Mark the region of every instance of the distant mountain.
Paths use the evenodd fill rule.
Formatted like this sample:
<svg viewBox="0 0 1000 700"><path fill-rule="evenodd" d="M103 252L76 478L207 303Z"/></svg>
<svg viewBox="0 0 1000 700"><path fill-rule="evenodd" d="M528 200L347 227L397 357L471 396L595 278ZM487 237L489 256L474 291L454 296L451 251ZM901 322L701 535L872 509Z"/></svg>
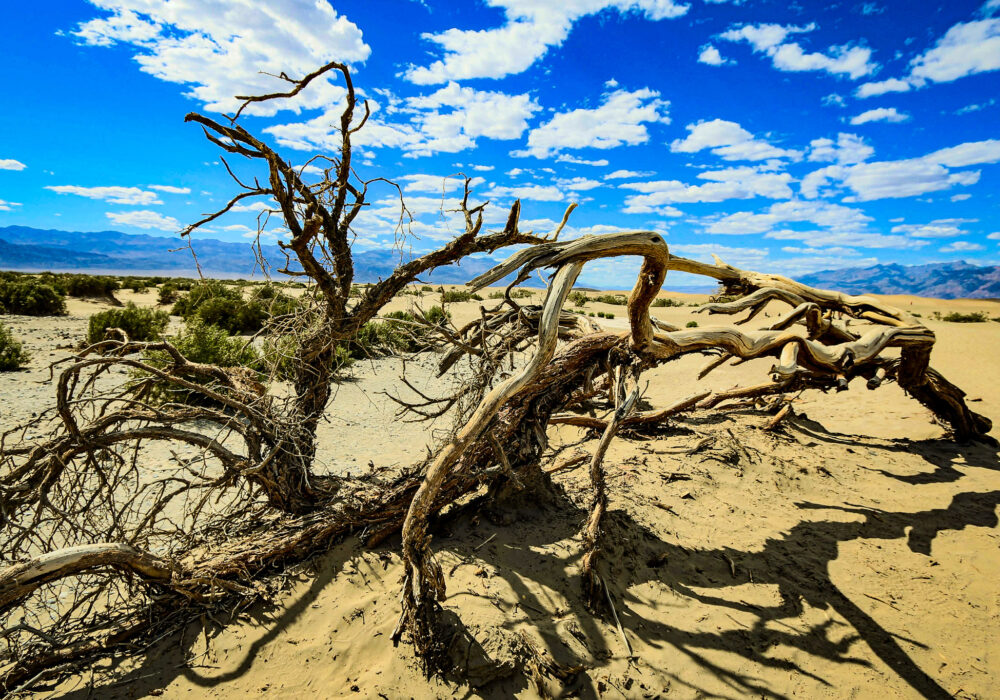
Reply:
<svg viewBox="0 0 1000 700"><path fill-rule="evenodd" d="M897 264L879 265L863 268L852 268L822 271L800 277L799 281L807 285L854 294L874 293L883 294L907 294L948 299L955 298L1000 298L1000 266L976 266L963 261L952 262L909 266Z"/></svg>
<svg viewBox="0 0 1000 700"><path fill-rule="evenodd" d="M32 271L85 271L95 273L165 274L179 276L195 276L196 267L185 242L177 238L123 233L115 231L89 232L72 232L57 230L44 230L21 226L0 227L0 269ZM197 236L192 243L200 265L206 276L246 277L259 272L250 243L229 242ZM372 282L388 277L399 264L415 257L396 250L367 250L354 253L355 277L358 282ZM475 257L434 271L423 281L440 284L461 284L494 266L499 261L488 257ZM286 258L276 245L263 245L262 251L266 260L275 268L283 266Z"/></svg>
<svg viewBox="0 0 1000 700"><path fill-rule="evenodd" d="M161 274L179 276L195 276L196 270L191 254L181 239L113 231L93 232L72 232L57 230L43 230L21 226L0 227L0 269L35 271L81 271L117 274ZM912 294L942 298L1000 298L1000 267L979 267L963 262L911 266L895 264L817 272L799 278L804 284L851 293ZM229 242L197 236L192 243L205 275L220 277L248 277L258 270L250 242ZM396 250L367 250L354 253L355 277L357 282L374 282L388 277L396 267L414 256ZM462 284L497 264L496 258L477 256L435 271L421 280L433 284ZM285 257L277 246L263 245L264 256L274 268L285 265ZM711 291L711 287L704 286L683 291ZM525 284L542 286L536 276Z"/></svg>

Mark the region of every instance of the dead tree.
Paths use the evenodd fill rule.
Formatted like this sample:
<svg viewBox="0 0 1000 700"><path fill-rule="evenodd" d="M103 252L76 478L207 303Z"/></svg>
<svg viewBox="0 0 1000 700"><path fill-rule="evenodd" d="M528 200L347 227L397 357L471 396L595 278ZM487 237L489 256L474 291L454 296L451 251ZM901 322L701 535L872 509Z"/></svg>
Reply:
<svg viewBox="0 0 1000 700"><path fill-rule="evenodd" d="M520 204L515 202L502 231L483 231L484 204L471 205L468 180L460 206L465 229L444 247L407 262L353 300L352 230L376 181L359 179L351 164L351 137L364 126L347 66L332 63L292 84L289 92L245 98L245 103L294 96L319 75L338 70L347 88L339 129L342 147L316 185L238 122L239 112L226 123L189 113L219 149L264 168L267 182L244 183L222 159L241 191L220 210L187 227L186 236L248 199L260 198L272 205L288 232L284 273L309 280L312 289L300 311L272 320L265 333L289 347L291 387L285 395L271 390L276 376L192 362L169 341L137 342L118 335L79 351L58 373L54 408L29 425L3 435L0 471L0 619L4 626L0 687L7 691L134 637L145 638L219 601L250 600L267 593L267 574L323 550L352 531L372 546L401 531L406 574L398 639L408 630L417 652L434 661L442 639L436 615L446 587L430 546L431 516L485 484L493 501L514 490L544 488L547 478L539 467L549 424L585 419L604 433L590 464L595 497L583 532L585 592L597 607L601 518L606 505L603 457L609 443L624 428L656 424L682 411L707 409L729 399L783 394L804 388L837 389L862 376L871 388L895 380L962 439L985 438L990 421L968 410L961 391L928 366L934 334L909 315L874 300L812 289L789 279L673 257L655 232L628 232L558 241L572 208L549 237L519 231ZM406 285L442 265L514 245L527 246L470 284L477 289L516 274L503 301L463 328L429 328L448 349L439 363L443 373L466 357L473 370L467 386L455 396L396 398L415 415L437 416L452 406L457 426L433 456L397 473L347 477L315 472L316 428L330 400L337 346L352 339ZM635 413L641 372L692 352L724 358L776 357L769 382L724 393L703 393L658 410ZM785 301L793 311L765 330L743 331L733 325L684 331L653 320L648 311L670 269L714 277L736 301L706 306L708 312L733 314L748 308L752 319L769 300ZM562 309L582 266L592 259L640 255L643 266L628 302L629 332L608 332ZM520 305L509 290L542 268L554 270L543 306ZM571 409L599 396L615 408L607 421L574 414ZM174 453L168 464L148 464L152 443L166 443ZM860 334L836 322L842 315L868 323ZM182 403L161 400L178 389L199 400ZM880 354L891 347L902 348L898 359Z"/></svg>

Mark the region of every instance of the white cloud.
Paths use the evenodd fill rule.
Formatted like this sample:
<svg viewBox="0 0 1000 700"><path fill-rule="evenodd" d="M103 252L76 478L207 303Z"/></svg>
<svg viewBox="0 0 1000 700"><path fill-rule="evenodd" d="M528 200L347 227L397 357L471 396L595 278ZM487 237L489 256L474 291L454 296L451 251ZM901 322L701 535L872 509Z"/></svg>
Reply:
<svg viewBox="0 0 1000 700"><path fill-rule="evenodd" d="M528 127L527 119L541 107L527 94L511 95L500 92L482 91L460 86L453 82L429 95L409 98L394 109L395 113L410 117L408 122L388 123L380 117L378 104L373 104L373 116L362 130L353 135L353 143L362 147L391 147L403 149L409 156L425 156L440 152L452 153L475 147L479 138L506 140L519 138ZM341 137L332 125L339 123L339 109L331 109L308 121L267 127L264 131L274 136L281 145L300 150L339 150Z"/></svg>
<svg viewBox="0 0 1000 700"><path fill-rule="evenodd" d="M404 188L406 192L423 192L438 193L462 191L464 184L464 179L459 175L444 176L421 174L410 174L398 179L406 183ZM470 181L470 188L478 187L486 181L481 177L473 177Z"/></svg>
<svg viewBox="0 0 1000 700"><path fill-rule="evenodd" d="M963 201L970 199L972 195L967 193L957 194L950 197L950 201L954 202Z"/></svg>
<svg viewBox="0 0 1000 700"><path fill-rule="evenodd" d="M891 233L900 233L917 238L949 238L969 233L961 228L962 224L975 222L975 220L956 218L950 219L938 219L925 224L902 224L895 226L891 229Z"/></svg>
<svg viewBox="0 0 1000 700"><path fill-rule="evenodd" d="M561 45L568 35L573 23L580 18L609 8L624 13L633 11L641 13L651 21L677 17L686 13L690 6L667 0L563 0L559 2L538 2L534 0L487 0L486 4L503 10L506 21L501 27L481 30L452 28L436 34L422 34L423 38L438 45L444 52L444 57L425 67L411 65L404 73L405 79L418 84L433 84L475 78L500 78L525 71L552 47Z"/></svg>
<svg viewBox="0 0 1000 700"><path fill-rule="evenodd" d="M726 160L745 160L756 161L780 158L788 158L799 161L803 155L798 151L779 148L763 140L759 139L736 123L719 119L687 125L686 129L690 132L686 138L673 141L670 146L672 152L694 153L704 149L711 149L714 154Z"/></svg>
<svg viewBox="0 0 1000 700"><path fill-rule="evenodd" d="M676 180L626 183L618 187L637 191L643 194L627 196L625 202L624 213L654 213L664 204L707 202L719 202L732 199L747 199L760 196L772 199L785 199L793 196L788 184L792 177L786 173L762 172L752 167L738 167L717 171L701 172L698 177L709 182L701 185L690 185Z"/></svg>
<svg viewBox="0 0 1000 700"><path fill-rule="evenodd" d="M762 213L740 212L709 221L705 228L706 233L734 235L765 233L772 230L777 224L796 222L808 222L839 232L854 232L863 230L872 219L860 210L837 204L815 201L792 200L773 204Z"/></svg>
<svg viewBox="0 0 1000 700"><path fill-rule="evenodd" d="M936 82L949 82L972 74L1000 69L1000 19L995 18L957 24L950 28L934 47L911 61L911 76L918 80L924 79Z"/></svg>
<svg viewBox="0 0 1000 700"><path fill-rule="evenodd" d="M984 246L979 244L966 241L956 241L941 248L940 247L940 252L971 252L984 250Z"/></svg>
<svg viewBox="0 0 1000 700"><path fill-rule="evenodd" d="M714 66L719 66L736 63L736 61L729 59L723 57L715 46L709 44L702 47L698 57L698 62Z"/></svg>
<svg viewBox="0 0 1000 700"><path fill-rule="evenodd" d="M895 107L889 108L878 108L866 111L851 118L850 124L856 126L871 122L876 122L881 121L893 123L897 123L905 121L911 118L907 114L898 112Z"/></svg>
<svg viewBox="0 0 1000 700"><path fill-rule="evenodd" d="M494 170L496 166L490 165L473 165L472 168L473 170L481 172L488 172Z"/></svg>
<svg viewBox="0 0 1000 700"><path fill-rule="evenodd" d="M735 42L747 41L755 52L763 53L770 57L775 68L786 72L823 71L836 75L845 74L854 79L873 73L879 67L871 61L871 51L868 47L845 45L829 47L828 53L806 53L798 43L785 43L786 38L792 34L812 32L816 27L815 23L801 27L788 25L760 24L735 27L719 35L722 39Z"/></svg>
<svg viewBox="0 0 1000 700"><path fill-rule="evenodd" d="M830 194L823 189L829 186L846 187L855 193L844 201L868 201L877 199L909 197L948 189L957 185L972 185L978 182L981 171L969 170L954 172L952 168L1000 162L1000 140L992 139L978 142L969 142L938 150L922 157L891 161L864 162L851 165L832 165L807 174L801 181L802 195L810 199Z"/></svg>
<svg viewBox="0 0 1000 700"><path fill-rule="evenodd" d="M27 166L23 163L14 159L0 159L0 170L6 170L19 171L24 170Z"/></svg>
<svg viewBox="0 0 1000 700"><path fill-rule="evenodd" d="M546 202L564 201L568 197L556 186L523 185L521 186L498 186L485 193L489 199L519 199Z"/></svg>
<svg viewBox="0 0 1000 700"><path fill-rule="evenodd" d="M643 172L624 169L619 169L603 176L603 180L622 179L644 177L654 174L651 172Z"/></svg>
<svg viewBox="0 0 1000 700"><path fill-rule="evenodd" d="M22 205L19 203L11 202L0 199L0 211L12 211L12 207L18 207Z"/></svg>
<svg viewBox="0 0 1000 700"><path fill-rule="evenodd" d="M994 232L987 235L987 238L991 240L1000 240L1000 231L996 232Z"/></svg>
<svg viewBox="0 0 1000 700"><path fill-rule="evenodd" d="M48 186L44 188L60 194L71 194L97 200L102 200L112 204L133 205L147 205L162 204L155 193L135 187L110 186L88 187L69 185L62 186Z"/></svg>
<svg viewBox="0 0 1000 700"><path fill-rule="evenodd" d="M213 0L208 4L203 0L91 0L93 4L109 15L81 23L73 34L83 43L96 46L131 45L141 70L165 81L187 86L186 95L205 104L206 110L233 112L239 103L233 95L262 94L288 90L288 83L271 76L284 72L300 77L333 60L352 62L365 61L371 52L358 27L335 11L330 3L311 0L279 0L272 2L248 2L244 0ZM339 101L344 96L335 76L318 80L293 100L273 101L247 107L248 114L273 114L280 109L317 108Z"/></svg>
<svg viewBox="0 0 1000 700"><path fill-rule="evenodd" d="M560 154L556 159L557 162L564 162L572 164L599 167L603 167L608 165L609 161L605 159L589 160L575 157L568 154Z"/></svg>
<svg viewBox="0 0 1000 700"><path fill-rule="evenodd" d="M558 180L557 185L562 188L573 191L587 191L602 186L603 183L595 180L582 177L574 177L576 178Z"/></svg>
<svg viewBox="0 0 1000 700"><path fill-rule="evenodd" d="M821 101L824 106L829 106L846 107L846 101L843 96L836 93L832 93L823 97Z"/></svg>
<svg viewBox="0 0 1000 700"><path fill-rule="evenodd" d="M858 87L855 93L856 97L861 98L865 98L895 92L906 92L910 90L912 86L910 82L894 78L890 78L882 81L865 83Z"/></svg>
<svg viewBox="0 0 1000 700"><path fill-rule="evenodd" d="M685 257L692 257L706 259L710 259L712 255L717 255L728 263L745 267L755 267L768 258L770 252L766 249L737 247L712 244L670 244L669 249L672 254L678 254Z"/></svg>
<svg viewBox="0 0 1000 700"><path fill-rule="evenodd" d="M863 138L853 134L839 133L836 142L827 138L815 139L810 142L810 148L807 159L811 161L826 162L835 162L841 164L850 164L864 161L874 154L874 149L864 142Z"/></svg>
<svg viewBox="0 0 1000 700"><path fill-rule="evenodd" d="M876 249L918 249L928 245L927 241L911 239L903 235L886 235L878 233L845 231L814 230L804 231L789 229L781 229L767 232L765 236L770 239L803 241L813 246L853 246Z"/></svg>
<svg viewBox="0 0 1000 700"><path fill-rule="evenodd" d="M149 210L134 210L125 212L107 212L106 215L114 224L144 229L151 229L167 231L178 231L182 227L178 219Z"/></svg>
<svg viewBox="0 0 1000 700"><path fill-rule="evenodd" d="M928 161L941 164L948 167L962 167L972 165L1000 162L1000 140L995 139L965 143L952 147L941 149L925 156Z"/></svg>
<svg viewBox="0 0 1000 700"><path fill-rule="evenodd" d="M557 114L549 121L528 133L528 149L510 154L517 157L530 156L541 158L549 157L564 149L594 148L601 149L614 148L624 144L631 145L646 143L650 137L645 123L670 123L666 112L669 102L659 99L659 93L647 88L631 92L618 90L604 96L601 106L591 109L582 108Z"/></svg>
<svg viewBox="0 0 1000 700"><path fill-rule="evenodd" d="M188 194L192 191L187 187L181 187L166 185L148 185L147 187L150 189L172 194Z"/></svg>

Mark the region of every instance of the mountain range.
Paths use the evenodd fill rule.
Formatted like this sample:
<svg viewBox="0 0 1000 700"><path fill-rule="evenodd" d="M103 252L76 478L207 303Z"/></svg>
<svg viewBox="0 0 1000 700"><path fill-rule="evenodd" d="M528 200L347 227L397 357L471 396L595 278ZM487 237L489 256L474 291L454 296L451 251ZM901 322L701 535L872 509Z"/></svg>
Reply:
<svg viewBox="0 0 1000 700"><path fill-rule="evenodd" d="M32 271L85 271L95 273L194 276L195 268L191 253L179 239L141 234L127 234L115 231L77 232L38 229L22 226L0 227L0 269ZM1000 267L975 265L960 261L909 266L894 264L821 271L798 277L799 281L811 286L851 293L908 294L941 298L1000 298ZM194 245L200 266L206 275L222 277L248 277L256 267L250 244L198 237ZM411 257L397 250L365 250L354 253L355 277L358 282L372 282L390 275L396 266ZM485 256L477 256L436 270L422 281L440 284L461 284L497 264L498 260ZM261 245L263 255L275 268L284 265L285 257L276 245ZM536 278L527 284L541 285Z"/></svg>

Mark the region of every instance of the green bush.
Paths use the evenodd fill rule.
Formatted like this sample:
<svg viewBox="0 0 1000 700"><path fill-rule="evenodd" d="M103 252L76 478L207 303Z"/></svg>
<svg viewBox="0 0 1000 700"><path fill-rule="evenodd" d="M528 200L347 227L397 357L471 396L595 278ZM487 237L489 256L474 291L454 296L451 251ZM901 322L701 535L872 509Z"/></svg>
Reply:
<svg viewBox="0 0 1000 700"><path fill-rule="evenodd" d="M428 285L424 285L420 287L420 291L425 292L433 292L433 288Z"/></svg>
<svg viewBox="0 0 1000 700"><path fill-rule="evenodd" d="M0 324L0 371L11 371L16 370L27 364L30 359L30 355L23 348L22 342L15 338L10 330L2 324Z"/></svg>
<svg viewBox="0 0 1000 700"><path fill-rule="evenodd" d="M193 362L211 364L220 367L244 367L259 373L263 367L262 358L250 343L241 338L231 336L223 329L207 324L197 316L186 322L180 334L169 339L185 358ZM159 384L149 398L152 402L167 402L188 404L209 405L215 402L196 392L184 388ZM170 356L160 350L145 353L144 359L155 367L163 367L170 363ZM203 378L191 378L195 382L211 388L216 381ZM142 373L137 373L136 378L142 378Z"/></svg>
<svg viewBox="0 0 1000 700"><path fill-rule="evenodd" d="M990 321L989 316L983 312L976 312L966 313L952 312L941 317L941 320L948 322L959 323L976 323Z"/></svg>
<svg viewBox="0 0 1000 700"><path fill-rule="evenodd" d="M113 294L119 287L118 281L113 278L82 274L71 274L64 278L65 291L66 295L80 298L95 297L105 297L114 298Z"/></svg>
<svg viewBox="0 0 1000 700"><path fill-rule="evenodd" d="M21 277L8 280L0 281L0 312L36 316L61 315L66 314L65 297L52 286L32 277Z"/></svg>
<svg viewBox="0 0 1000 700"><path fill-rule="evenodd" d="M92 315L88 324L87 343L95 343L104 340L108 328L121 328L132 341L144 341L157 339L165 329L169 321L169 317L166 312L150 308L138 307L132 302L119 309L112 309Z"/></svg>
<svg viewBox="0 0 1000 700"><path fill-rule="evenodd" d="M689 328L695 328L699 325L697 321L691 320L686 323L686 327Z"/></svg>
<svg viewBox="0 0 1000 700"><path fill-rule="evenodd" d="M569 293L568 300L578 307L582 307L590 300L586 293L576 290Z"/></svg>
<svg viewBox="0 0 1000 700"><path fill-rule="evenodd" d="M683 302L674 299L666 298L658 298L654 300L651 306L654 307L680 307L684 306Z"/></svg>
<svg viewBox="0 0 1000 700"><path fill-rule="evenodd" d="M599 303L603 303L611 305L623 305L627 304L627 297L623 295L601 295L592 300Z"/></svg>
<svg viewBox="0 0 1000 700"><path fill-rule="evenodd" d="M248 298L244 298L240 290L214 280L209 280L194 285L188 294L177 300L171 313L182 317L187 321L197 317L206 323L223 328L231 334L254 333L260 330L269 318L291 313L301 306L297 300L279 291L275 285L269 284L256 288Z"/></svg>
<svg viewBox="0 0 1000 700"><path fill-rule="evenodd" d="M176 302L178 298L178 289L173 282L166 282L159 288L158 295L158 304L163 305L172 304Z"/></svg>
<svg viewBox="0 0 1000 700"><path fill-rule="evenodd" d="M482 301L483 297L477 294L464 290L445 290L442 295L443 302L448 303L473 301Z"/></svg>

